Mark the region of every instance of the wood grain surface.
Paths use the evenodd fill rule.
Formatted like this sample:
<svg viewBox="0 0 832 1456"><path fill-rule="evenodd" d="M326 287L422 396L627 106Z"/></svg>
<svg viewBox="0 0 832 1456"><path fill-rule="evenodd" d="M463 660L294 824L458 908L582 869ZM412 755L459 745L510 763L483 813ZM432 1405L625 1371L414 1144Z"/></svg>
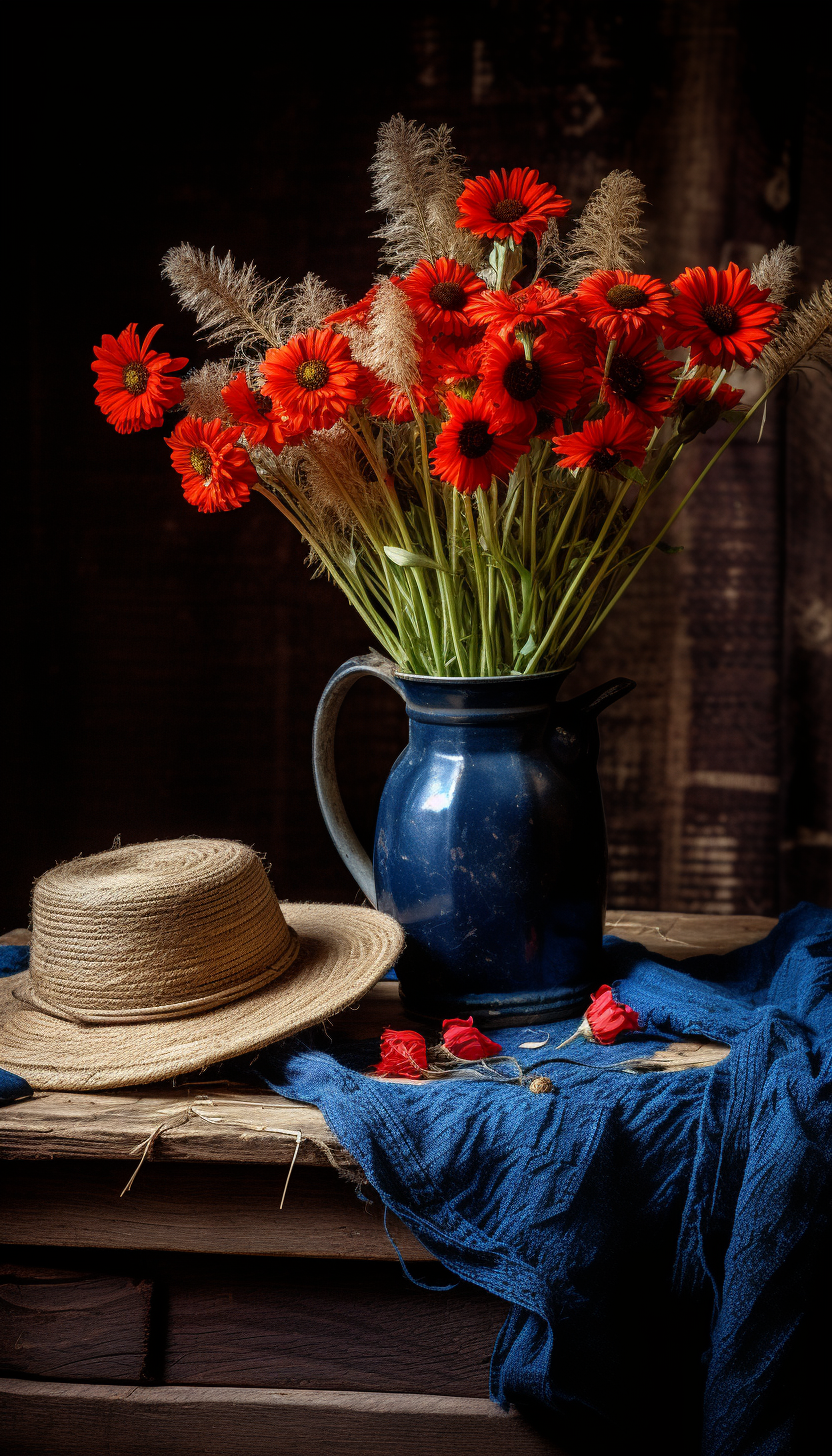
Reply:
<svg viewBox="0 0 832 1456"><path fill-rule="evenodd" d="M365 1204L358 1199L354 1186L330 1169L294 1168L283 1209L279 1207L286 1179L286 1166L225 1164L146 1164L130 1192L120 1196L130 1169L129 1163L58 1160L20 1162L5 1180L3 1210L5 1223L19 1245L112 1249L165 1250L318 1258L397 1259L397 1253L384 1231L381 1200L365 1189L372 1202ZM406 1260L432 1258L405 1226L391 1214L387 1226Z"/></svg>
<svg viewBox="0 0 832 1456"><path fill-rule="evenodd" d="M426 1456L556 1456L564 1456L562 1449L535 1432L515 1413L507 1415L487 1399L380 1393L229 1388L96 1386L11 1380L0 1380L0 1427L14 1456L132 1456L219 1456L245 1452L245 1456L296 1456L300 1449L308 1456Z"/></svg>
<svg viewBox="0 0 832 1456"><path fill-rule="evenodd" d="M4 1376L33 1376L74 1381L136 1382L144 1376L148 1347L152 1285L146 1280L132 1279L128 1274L103 1275L90 1271L1 1265L0 1270L0 1374Z"/></svg>
<svg viewBox="0 0 832 1456"><path fill-rule="evenodd" d="M284 1260L212 1258L189 1255L167 1260L169 1268L157 1275L164 1294L167 1328L162 1377L165 1383L396 1392L488 1397L490 1356L499 1330L509 1312L509 1305L473 1285L461 1283L449 1290L425 1290L408 1281L398 1264L345 1260ZM440 1268L418 1265L419 1279L441 1285L450 1281Z"/></svg>

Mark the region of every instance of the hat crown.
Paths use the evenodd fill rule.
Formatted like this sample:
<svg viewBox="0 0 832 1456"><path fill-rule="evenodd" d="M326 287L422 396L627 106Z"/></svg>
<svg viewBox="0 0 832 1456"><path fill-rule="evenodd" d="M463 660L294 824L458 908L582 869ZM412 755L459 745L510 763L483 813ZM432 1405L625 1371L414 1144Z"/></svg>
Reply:
<svg viewBox="0 0 832 1456"><path fill-rule="evenodd" d="M132 845L64 863L44 874L34 885L31 972L32 991L51 1007L72 1017L108 1020L182 1015L233 999L270 980L289 961L294 941L260 859L248 846L225 840L189 838Z"/></svg>

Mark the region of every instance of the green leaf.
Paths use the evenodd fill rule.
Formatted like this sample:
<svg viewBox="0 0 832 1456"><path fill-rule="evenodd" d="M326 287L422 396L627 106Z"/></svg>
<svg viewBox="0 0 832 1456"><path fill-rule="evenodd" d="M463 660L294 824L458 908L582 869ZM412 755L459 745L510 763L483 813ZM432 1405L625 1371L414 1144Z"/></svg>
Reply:
<svg viewBox="0 0 832 1456"><path fill-rule="evenodd" d="M384 554L397 565L404 567L426 568L436 570L443 571L447 574L451 574L449 566L441 564L428 556L406 550L401 548L384 545Z"/></svg>
<svg viewBox="0 0 832 1456"><path fill-rule="evenodd" d="M642 471L634 466L620 461L617 467L618 473L625 478L633 481L642 487L647 486L648 482Z"/></svg>
<svg viewBox="0 0 832 1456"><path fill-rule="evenodd" d="M532 634L530 634L525 643L519 650L518 656L525 657L531 655L537 644Z"/></svg>

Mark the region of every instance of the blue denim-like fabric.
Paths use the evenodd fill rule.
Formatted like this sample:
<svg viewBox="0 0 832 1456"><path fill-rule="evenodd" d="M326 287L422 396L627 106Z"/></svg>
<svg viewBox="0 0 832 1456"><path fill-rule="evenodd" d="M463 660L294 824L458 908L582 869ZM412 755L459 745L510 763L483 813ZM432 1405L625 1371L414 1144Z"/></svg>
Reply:
<svg viewBox="0 0 832 1456"><path fill-rule="evenodd" d="M26 1080L0 1068L0 1106L24 1098L32 1096L32 1089ZM1 945L0 950L0 976L15 974L28 968L29 962L29 946L15 946Z"/></svg>
<svg viewBox="0 0 832 1456"><path fill-rule="evenodd" d="M344 1044L324 1053L295 1039L262 1052L252 1070L286 1097L315 1103L384 1201L448 1269L513 1304L492 1357L491 1393L504 1406L515 1404L576 1450L673 1456L700 1449L709 1456L765 1456L802 1451L812 1330L809 1322L828 1233L832 1132L832 913L804 904L784 915L765 941L723 956L701 956L676 965L614 938L605 940L603 979L641 1016L640 1030L605 1048L578 1040L562 1051L520 1049L520 1042L544 1039L546 1027L510 1029L496 1034L504 1049L553 1078L556 1095L533 1095L521 1086L469 1080L400 1085L364 1077L361 1070L377 1057L377 1043ZM711 1069L629 1075L618 1066L626 1056L647 1055L669 1038L697 1033L728 1042L731 1055ZM563 1021L549 1028L552 1048L578 1025Z"/></svg>

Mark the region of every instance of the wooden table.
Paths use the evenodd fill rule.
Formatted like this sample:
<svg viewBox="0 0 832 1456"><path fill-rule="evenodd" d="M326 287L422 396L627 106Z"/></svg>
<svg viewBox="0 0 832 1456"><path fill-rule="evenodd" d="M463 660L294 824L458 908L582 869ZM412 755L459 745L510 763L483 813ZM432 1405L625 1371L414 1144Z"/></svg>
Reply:
<svg viewBox="0 0 832 1456"><path fill-rule="evenodd" d="M445 1294L424 1291L406 1281L383 1227L381 1202L315 1108L247 1087L183 1078L172 1084L99 1093L43 1093L0 1110L0 1150L5 1237L0 1282L0 1441L4 1451L58 1455L292 1456L366 1456L468 1456L555 1456L561 1448L488 1400L489 1354L508 1307L500 1300L468 1284ZM613 911L607 929L677 960L760 940L775 922L769 919ZM383 1025L404 1026L395 983L382 983L335 1022L338 1036L376 1036ZM390 1232L417 1278L443 1284L443 1271L405 1226L391 1217ZM123 1191L144 1153L144 1161L128 1192Z"/></svg>

